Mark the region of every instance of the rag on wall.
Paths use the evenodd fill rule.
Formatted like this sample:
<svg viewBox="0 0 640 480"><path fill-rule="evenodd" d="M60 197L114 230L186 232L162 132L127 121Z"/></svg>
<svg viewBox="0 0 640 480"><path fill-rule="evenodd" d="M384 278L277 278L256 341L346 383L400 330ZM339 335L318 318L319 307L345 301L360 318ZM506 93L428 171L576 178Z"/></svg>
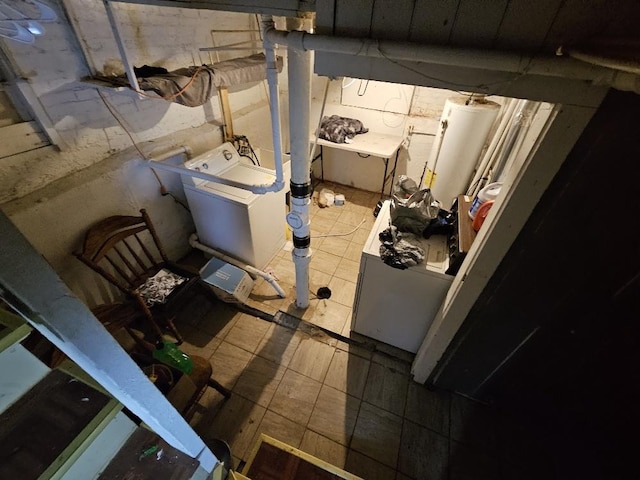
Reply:
<svg viewBox="0 0 640 480"><path fill-rule="evenodd" d="M409 233L403 233L398 231L397 227L392 225L379 233L379 238L381 242L380 250L380 257L384 263L398 269L403 269L420 264L424 261L425 255L424 249L418 245L411 243L415 236Z"/></svg>
<svg viewBox="0 0 640 480"><path fill-rule="evenodd" d="M360 120L336 115L331 115L330 117L324 116L321 121L318 134L320 138L336 143L350 143L356 134L362 134L369 131Z"/></svg>

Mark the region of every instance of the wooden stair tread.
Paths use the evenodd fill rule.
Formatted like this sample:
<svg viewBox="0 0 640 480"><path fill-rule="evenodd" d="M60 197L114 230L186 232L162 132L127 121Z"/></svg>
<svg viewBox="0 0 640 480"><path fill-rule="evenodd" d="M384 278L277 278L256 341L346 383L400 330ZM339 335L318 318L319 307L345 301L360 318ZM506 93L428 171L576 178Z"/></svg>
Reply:
<svg viewBox="0 0 640 480"><path fill-rule="evenodd" d="M59 370L53 370L15 403L0 415L0 443L3 447L0 451L0 478L12 478L24 480L37 479L65 450L102 410L110 401L109 397L80 381Z"/></svg>
<svg viewBox="0 0 640 480"><path fill-rule="evenodd" d="M250 480L363 480L362 478L348 472L274 438L262 433L253 447L247 463L242 473Z"/></svg>
<svg viewBox="0 0 640 480"><path fill-rule="evenodd" d="M170 446L155 433L143 427L138 427L114 457L97 480L116 480L140 478L158 479L169 478L173 480L189 480L196 471L199 465L199 461Z"/></svg>

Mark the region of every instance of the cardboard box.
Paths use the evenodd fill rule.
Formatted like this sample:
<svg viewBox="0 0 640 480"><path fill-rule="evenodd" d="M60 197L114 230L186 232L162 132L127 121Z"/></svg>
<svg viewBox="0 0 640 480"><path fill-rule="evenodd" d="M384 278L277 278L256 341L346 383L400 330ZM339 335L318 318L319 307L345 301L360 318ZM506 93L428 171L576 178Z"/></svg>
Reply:
<svg viewBox="0 0 640 480"><path fill-rule="evenodd" d="M221 300L231 303L245 303L253 287L253 280L246 271L217 258L212 258L200 271L200 275L203 282L210 286L214 292Z"/></svg>

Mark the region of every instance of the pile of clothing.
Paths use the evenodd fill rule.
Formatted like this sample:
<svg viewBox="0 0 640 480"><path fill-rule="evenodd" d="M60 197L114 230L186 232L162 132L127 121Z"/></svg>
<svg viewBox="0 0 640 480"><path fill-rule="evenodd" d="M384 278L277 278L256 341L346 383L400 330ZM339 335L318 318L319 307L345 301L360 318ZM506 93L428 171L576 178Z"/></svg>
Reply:
<svg viewBox="0 0 640 480"><path fill-rule="evenodd" d="M380 247L380 256L384 263L398 269L403 269L420 264L424 261L425 255L424 249L415 241L415 235L407 232L400 232L395 225L391 225L387 228L379 233L379 238L382 243Z"/></svg>
<svg viewBox="0 0 640 480"><path fill-rule="evenodd" d="M350 143L356 134L362 134L367 132L370 130L364 127L363 123L359 120L351 118L338 116L339 115L332 115L329 117L323 116L318 134L319 138L327 140L336 143Z"/></svg>

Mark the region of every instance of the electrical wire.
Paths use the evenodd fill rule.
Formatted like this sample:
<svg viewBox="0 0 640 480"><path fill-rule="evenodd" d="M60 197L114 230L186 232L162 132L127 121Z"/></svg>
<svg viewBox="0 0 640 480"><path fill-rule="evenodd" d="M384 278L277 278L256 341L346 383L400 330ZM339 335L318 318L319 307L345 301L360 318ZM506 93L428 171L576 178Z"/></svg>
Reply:
<svg viewBox="0 0 640 480"><path fill-rule="evenodd" d="M346 233L328 234L322 234L316 235L312 238L321 238L330 237L343 236L347 236L352 234L356 231L357 231L360 226L366 221L366 218L363 218L361 222L352 230L351 231Z"/></svg>
<svg viewBox="0 0 640 480"><path fill-rule="evenodd" d="M351 78L351 81L346 85L344 84L344 80L349 77L343 77L342 82L341 88L344 89L350 87L354 82L355 84L356 79L355 78Z"/></svg>
<svg viewBox="0 0 640 480"><path fill-rule="evenodd" d="M130 139L131 143L144 160L148 160L148 158L138 145L129 131L116 113L114 108L109 103L99 89L95 89L107 109ZM185 204L166 188L155 169L151 168L151 170L160 186L160 191L162 196L169 196L178 204L190 212L190 209Z"/></svg>

